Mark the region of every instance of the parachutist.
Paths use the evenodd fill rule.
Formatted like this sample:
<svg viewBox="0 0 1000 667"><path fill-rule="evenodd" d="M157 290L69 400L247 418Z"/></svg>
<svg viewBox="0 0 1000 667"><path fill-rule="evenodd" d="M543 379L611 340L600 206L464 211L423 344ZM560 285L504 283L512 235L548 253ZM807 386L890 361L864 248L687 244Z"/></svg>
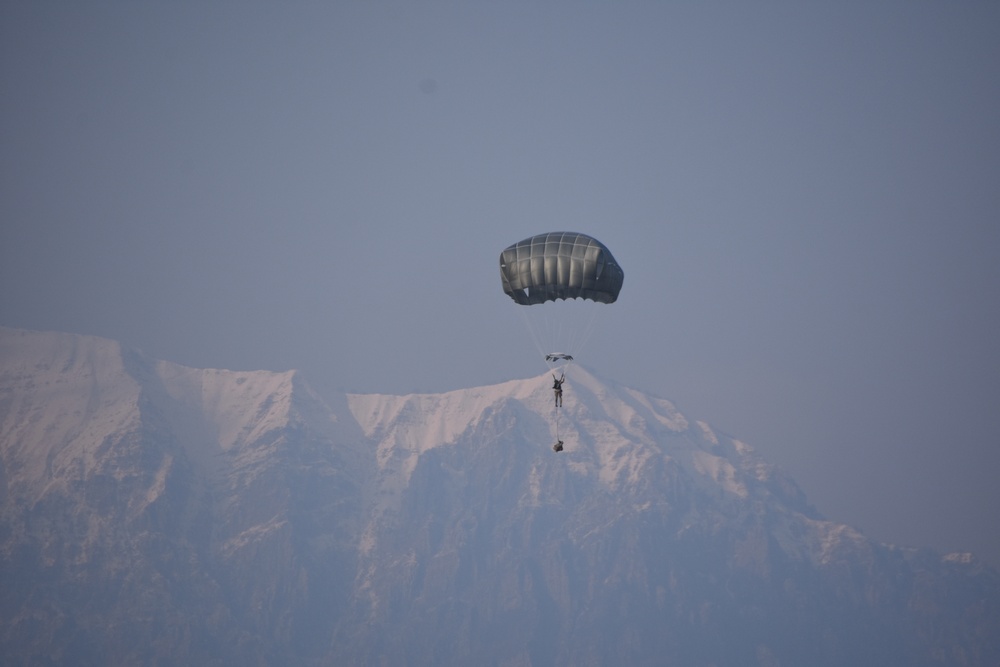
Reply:
<svg viewBox="0 0 1000 667"><path fill-rule="evenodd" d="M553 449L555 452L559 452L563 451L563 444L564 444L562 440L558 440L556 444L553 445Z"/></svg>
<svg viewBox="0 0 1000 667"><path fill-rule="evenodd" d="M555 407L562 407L562 392L563 394L562 385L565 380L565 376L563 372L558 380L553 373L554 384L553 387L555 399Z"/></svg>

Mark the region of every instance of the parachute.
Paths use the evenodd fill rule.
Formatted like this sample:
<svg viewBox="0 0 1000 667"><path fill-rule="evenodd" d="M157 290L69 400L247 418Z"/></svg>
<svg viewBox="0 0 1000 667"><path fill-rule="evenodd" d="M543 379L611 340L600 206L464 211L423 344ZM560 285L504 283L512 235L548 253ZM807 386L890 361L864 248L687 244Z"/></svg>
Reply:
<svg viewBox="0 0 1000 667"><path fill-rule="evenodd" d="M624 273L606 246L594 238L584 234L569 232L553 232L534 236L511 245L502 252L500 258L501 278L504 291L519 305L532 305L567 299L583 299L608 304L616 302L623 283Z"/></svg>
<svg viewBox="0 0 1000 667"><path fill-rule="evenodd" d="M509 246L500 254L500 271L503 290L518 305L537 347L551 370L562 370L574 361L574 356L590 336L598 310L616 301L623 285L624 273L608 248L594 237L574 232L551 232L530 237Z"/></svg>
<svg viewBox="0 0 1000 667"><path fill-rule="evenodd" d="M592 331L597 312L617 300L624 280L624 272L606 246L596 239L585 234L570 232L550 232L525 239L504 249L500 256L500 271L503 290L516 303L541 355L556 379L556 372L563 377ZM563 442L560 437L561 383L556 380L555 432L557 443L552 447L556 453L563 450Z"/></svg>

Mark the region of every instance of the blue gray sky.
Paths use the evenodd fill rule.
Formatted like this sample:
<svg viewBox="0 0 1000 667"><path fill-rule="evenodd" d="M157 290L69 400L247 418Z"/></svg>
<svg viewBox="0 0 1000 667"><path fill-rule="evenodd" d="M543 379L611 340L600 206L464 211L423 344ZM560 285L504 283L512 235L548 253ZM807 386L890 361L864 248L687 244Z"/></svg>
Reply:
<svg viewBox="0 0 1000 667"><path fill-rule="evenodd" d="M752 444L765 458L790 470L820 511L890 543L977 552L1000 565L1000 484L1000 48L1000 5L994 2L254 2L63 2L5 1L0 10L0 325L108 336L163 359L203 368L302 370L316 381L350 392L434 392L488 384L545 372L516 307L500 290L497 260L503 247L538 232L568 230L593 234L611 248L627 275L621 297L602 317L581 361L602 377L671 399L684 413Z"/></svg>

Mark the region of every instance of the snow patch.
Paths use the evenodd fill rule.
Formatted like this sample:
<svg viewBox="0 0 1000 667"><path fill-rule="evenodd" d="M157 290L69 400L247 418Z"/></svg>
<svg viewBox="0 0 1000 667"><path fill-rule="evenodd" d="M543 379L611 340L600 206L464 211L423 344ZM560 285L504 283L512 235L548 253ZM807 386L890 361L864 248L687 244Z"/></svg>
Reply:
<svg viewBox="0 0 1000 667"><path fill-rule="evenodd" d="M538 507L540 504L539 500L541 491L541 475L537 465L533 465L529 475L527 501L520 504L532 507Z"/></svg>
<svg viewBox="0 0 1000 667"><path fill-rule="evenodd" d="M223 555L230 556L236 552L248 546L266 539L272 534L283 529L287 524L287 520L276 516L264 523L256 525L225 541L222 547Z"/></svg>
<svg viewBox="0 0 1000 667"><path fill-rule="evenodd" d="M709 425L702 421L697 421L696 423L703 437L707 441L713 446L719 446L719 441L715 433Z"/></svg>
<svg viewBox="0 0 1000 667"><path fill-rule="evenodd" d="M145 495L147 504L151 504L164 492L166 484L166 480L172 466L173 458L171 455L167 454L155 474L153 482Z"/></svg>
<svg viewBox="0 0 1000 667"><path fill-rule="evenodd" d="M261 371L239 372L214 369L193 369L166 362L158 362L157 371L171 397L179 402L198 407L215 433L213 438L224 452L246 442L255 441L267 432L288 426L292 413L293 379L296 371L276 372Z"/></svg>
<svg viewBox="0 0 1000 667"><path fill-rule="evenodd" d="M942 559L945 562L967 565L974 563L976 560L974 554L967 552L954 552L944 555Z"/></svg>
<svg viewBox="0 0 1000 667"><path fill-rule="evenodd" d="M737 470L728 460L700 450L691 450L691 458L694 470L701 475L708 478L720 486L727 492L742 498L748 497L748 492L744 483L740 481Z"/></svg>
<svg viewBox="0 0 1000 667"><path fill-rule="evenodd" d="M16 457L21 467L19 480L39 490L44 480L60 479L66 476L85 476L99 468L99 449L108 435L126 433L138 427L140 386L125 370L120 344L100 338L63 334L29 332L0 327L0 386L5 390L2 398L7 404L0 426L0 439L6 454Z"/></svg>
<svg viewBox="0 0 1000 667"><path fill-rule="evenodd" d="M401 396L377 394L348 394L349 409L367 437L379 439L393 435L398 445L414 452L421 453L442 445L454 443L470 425L476 422L486 409L499 402L509 399L526 401L537 395L537 388L529 386L526 382L513 381L497 385L437 394L412 394Z"/></svg>

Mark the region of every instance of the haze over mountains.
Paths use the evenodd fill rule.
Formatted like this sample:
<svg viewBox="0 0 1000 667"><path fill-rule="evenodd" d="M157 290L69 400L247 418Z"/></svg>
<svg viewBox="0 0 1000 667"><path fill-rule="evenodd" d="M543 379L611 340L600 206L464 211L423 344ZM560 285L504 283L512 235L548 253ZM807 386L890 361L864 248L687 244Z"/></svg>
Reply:
<svg viewBox="0 0 1000 667"><path fill-rule="evenodd" d="M756 455L752 448L678 412L671 403L573 369L559 426L567 450L556 454L550 379L547 375L435 395L320 395L295 372L242 372L190 368L148 358L107 339L0 328L0 650L10 664L425 665L1000 665L1000 575L971 556L883 545L815 511L792 479Z"/></svg>

